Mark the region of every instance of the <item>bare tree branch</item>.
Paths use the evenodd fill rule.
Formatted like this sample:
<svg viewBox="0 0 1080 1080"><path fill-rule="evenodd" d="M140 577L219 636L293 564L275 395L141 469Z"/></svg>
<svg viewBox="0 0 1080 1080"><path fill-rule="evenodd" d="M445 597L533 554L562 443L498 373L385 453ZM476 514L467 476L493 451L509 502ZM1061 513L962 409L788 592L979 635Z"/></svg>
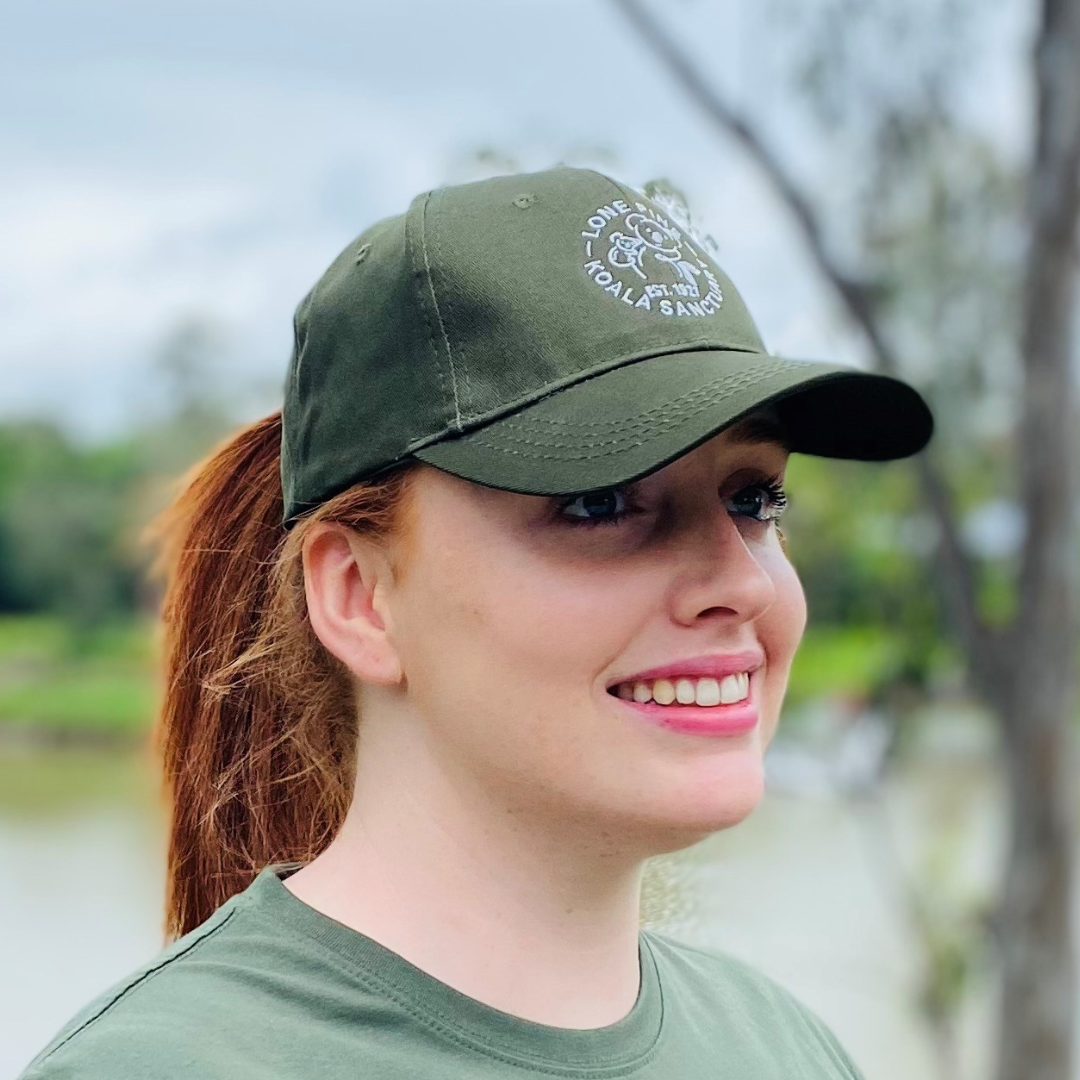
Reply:
<svg viewBox="0 0 1080 1080"><path fill-rule="evenodd" d="M690 97L719 129L734 137L765 173L798 225L821 273L837 294L847 312L866 337L878 372L900 378L897 355L878 317L867 284L844 271L825 244L820 216L777 156L751 126L733 110L684 53L663 26L649 15L640 0L611 0L639 34L646 47L653 50ZM969 660L973 686L992 701L1001 693L1003 633L983 621L978 606L975 567L961 544L952 495L942 476L923 452L914 459L921 489L941 535L936 557L938 574L946 600L946 606Z"/></svg>

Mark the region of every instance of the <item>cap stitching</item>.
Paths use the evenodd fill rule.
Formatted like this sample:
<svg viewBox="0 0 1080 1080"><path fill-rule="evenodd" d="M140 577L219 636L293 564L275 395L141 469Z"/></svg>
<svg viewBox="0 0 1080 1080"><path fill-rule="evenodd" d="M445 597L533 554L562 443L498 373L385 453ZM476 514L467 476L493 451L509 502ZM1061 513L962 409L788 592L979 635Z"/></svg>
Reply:
<svg viewBox="0 0 1080 1080"><path fill-rule="evenodd" d="M718 384L710 384L694 389L653 408L629 418L612 421L573 420L561 418L542 417L526 418L521 424L507 419L500 423L500 428L526 431L541 425L572 427L576 429L591 428L625 429L628 424L641 423L654 414L667 412L672 406L694 401L715 392ZM736 390L760 380L760 372L770 373L776 370L775 363L748 369L722 385L724 389Z"/></svg>
<svg viewBox="0 0 1080 1080"><path fill-rule="evenodd" d="M622 434L631 433L639 427L657 431L657 426L650 418L658 412L665 412L675 405L693 404L703 399L712 402L756 384L769 375L770 371L766 369L742 378L738 382L702 387L669 402L663 407L617 421L606 426L618 429ZM575 433L591 426L593 422L585 421L570 430L544 432L529 428L528 424L513 425L517 430L547 437ZM668 426L679 423L686 415L696 415L697 410L689 414L682 413L659 430L663 430ZM574 421L565 421L566 428L570 428ZM525 434L514 438L528 438Z"/></svg>
<svg viewBox="0 0 1080 1080"><path fill-rule="evenodd" d="M579 371L551 382L531 388L512 400L500 402L497 408L484 414L470 414L468 421L480 420L479 427L513 416L548 397L630 364L663 356L675 356L698 348L702 349L762 357L777 364L788 365L799 362L782 359L765 353L760 350L717 346L711 338L682 342L677 348L651 349L620 357L583 372ZM403 453L410 453L436 442L443 442L453 429L448 427L443 430L420 436L405 447ZM418 268L417 279L421 275Z"/></svg>
<svg viewBox="0 0 1080 1080"><path fill-rule="evenodd" d="M650 433L655 436L680 425L707 409L716 400L721 400L735 392L766 377L768 373L764 372L756 379L737 387L715 388L723 391L701 407L689 413L682 413L671 421L652 428ZM593 447L615 447L595 454L574 454L574 461L610 456L624 449L644 445L646 440L642 439L630 441L623 439L613 439L584 444ZM469 442L512 455L541 460L567 460L563 455L530 453L505 447L489 440L480 439L474 436ZM531 446L545 446L549 448L567 448L580 449L583 445L581 441L557 443L543 443L523 435L518 437L519 441Z"/></svg>
<svg viewBox="0 0 1080 1080"><path fill-rule="evenodd" d="M426 223L427 207L433 192L427 192L421 211L421 245L429 290L438 324L446 348L450 369L451 383L454 399L455 417L459 430L463 423L458 396L456 372L454 366L453 355L440 310L438 300L435 293L427 247L427 236Z"/></svg>

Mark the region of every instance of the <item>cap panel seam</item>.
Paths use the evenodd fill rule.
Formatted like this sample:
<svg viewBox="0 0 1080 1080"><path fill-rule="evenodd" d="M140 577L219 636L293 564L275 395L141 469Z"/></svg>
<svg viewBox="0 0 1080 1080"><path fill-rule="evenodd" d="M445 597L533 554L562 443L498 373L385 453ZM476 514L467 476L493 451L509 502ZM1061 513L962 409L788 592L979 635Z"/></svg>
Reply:
<svg viewBox="0 0 1080 1080"><path fill-rule="evenodd" d="M464 423L475 418L475 413L463 417L460 410L460 403L457 391L457 384L459 365L455 364L445 324L440 314L439 324L442 331L450 363L451 377L453 381L455 394L455 402L459 427ZM468 401L472 401L472 390L469 382L468 367L459 341L457 350L464 393ZM431 248L436 261L441 266L445 265L439 239L437 222L433 220L431 226ZM453 305L449 296L444 294L442 301L442 306L446 313L447 321L453 321ZM424 230L425 242L427 235L427 229ZM429 281L432 280L429 266ZM434 287L432 282L432 291L434 297ZM436 311L440 311L437 304Z"/></svg>
<svg viewBox="0 0 1080 1080"><path fill-rule="evenodd" d="M416 292L416 301L419 314L427 330L427 338L432 351L435 374L443 393L444 400L448 399L450 395L447 390L445 373L442 368L436 337L436 330L433 324L424 298L423 281L425 272L416 255L416 232L423 233L423 208L431 191L415 197L409 209L404 226L406 252L413 282ZM430 436L421 435L419 442Z"/></svg>
<svg viewBox="0 0 1080 1080"><path fill-rule="evenodd" d="M595 168L588 168L583 171L593 172L591 173L602 178L615 187L620 194L624 195L628 194L623 189L619 182L607 174Z"/></svg>
<svg viewBox="0 0 1080 1080"><path fill-rule="evenodd" d="M424 266L424 272L438 326L447 354L453 399L456 426L460 431L463 425L457 388L457 383L452 351L434 287L427 245L427 231L426 224L428 203L435 191L429 191L425 196L420 211L420 240ZM439 368L438 354L436 347L436 364Z"/></svg>

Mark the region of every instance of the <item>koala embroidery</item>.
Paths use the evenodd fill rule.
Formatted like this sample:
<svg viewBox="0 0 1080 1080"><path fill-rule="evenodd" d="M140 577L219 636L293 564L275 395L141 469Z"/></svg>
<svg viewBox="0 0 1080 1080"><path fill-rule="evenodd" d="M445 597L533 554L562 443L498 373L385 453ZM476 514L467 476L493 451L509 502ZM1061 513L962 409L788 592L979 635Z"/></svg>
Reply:
<svg viewBox="0 0 1080 1080"><path fill-rule="evenodd" d="M590 278L607 293L631 307L677 316L705 316L714 314L724 298L717 277L702 248L654 207L638 202L632 207L622 200L614 200L599 209L587 221L588 229L582 231L586 258L583 268Z"/></svg>

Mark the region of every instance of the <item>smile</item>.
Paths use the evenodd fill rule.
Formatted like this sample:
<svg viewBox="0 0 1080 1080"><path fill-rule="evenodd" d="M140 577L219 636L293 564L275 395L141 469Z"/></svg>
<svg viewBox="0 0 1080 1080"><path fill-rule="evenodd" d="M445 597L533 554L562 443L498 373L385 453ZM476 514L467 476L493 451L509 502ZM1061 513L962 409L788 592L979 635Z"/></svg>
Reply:
<svg viewBox="0 0 1080 1080"><path fill-rule="evenodd" d="M644 680L620 683L607 692L624 700L663 705L681 704L711 707L736 704L747 699L749 695L750 676L747 671L726 676L719 680L711 677Z"/></svg>

